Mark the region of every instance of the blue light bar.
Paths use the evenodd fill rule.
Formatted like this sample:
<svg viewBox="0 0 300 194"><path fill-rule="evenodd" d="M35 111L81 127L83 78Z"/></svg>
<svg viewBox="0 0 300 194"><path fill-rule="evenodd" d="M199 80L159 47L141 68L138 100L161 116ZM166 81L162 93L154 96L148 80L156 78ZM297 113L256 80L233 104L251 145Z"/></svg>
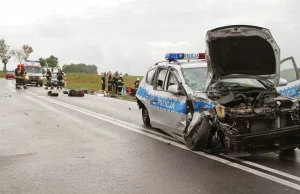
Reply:
<svg viewBox="0 0 300 194"><path fill-rule="evenodd" d="M205 53L168 53L165 55L165 59L170 61L175 60L190 59L205 59Z"/></svg>

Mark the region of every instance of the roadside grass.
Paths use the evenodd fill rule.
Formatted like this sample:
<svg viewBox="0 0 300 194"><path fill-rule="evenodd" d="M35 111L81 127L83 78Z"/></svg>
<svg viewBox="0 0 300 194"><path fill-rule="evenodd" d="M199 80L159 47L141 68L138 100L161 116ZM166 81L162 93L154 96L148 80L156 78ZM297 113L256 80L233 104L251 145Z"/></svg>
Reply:
<svg viewBox="0 0 300 194"><path fill-rule="evenodd" d="M5 72L0 72L0 78L5 78Z"/></svg>
<svg viewBox="0 0 300 194"><path fill-rule="evenodd" d="M77 90L83 88L84 88L90 92L93 88L97 91L101 90L102 88L101 80L102 76L101 75L85 74L67 74L66 79L67 77L67 88L71 89L75 89ZM133 87L134 83L137 78L137 77L141 79L140 80L144 77L142 76L123 76L124 82L125 87ZM136 101L136 99L134 96L124 95L116 95L116 97L114 98L131 101ZM105 90L107 93L108 87L108 75L106 78L106 86ZM108 93L107 97L111 97L110 93L109 95Z"/></svg>
<svg viewBox="0 0 300 194"><path fill-rule="evenodd" d="M97 90L98 91L102 89L101 79L102 77L101 75L85 74L67 74L66 79L67 77L67 88L75 89L79 89L84 88L88 90L89 91L93 89ZM133 85L137 77L141 78L140 79L140 80L144 77L140 76L123 76L124 82L125 87L133 87ZM108 88L107 77L106 79L106 90L105 88L106 92Z"/></svg>

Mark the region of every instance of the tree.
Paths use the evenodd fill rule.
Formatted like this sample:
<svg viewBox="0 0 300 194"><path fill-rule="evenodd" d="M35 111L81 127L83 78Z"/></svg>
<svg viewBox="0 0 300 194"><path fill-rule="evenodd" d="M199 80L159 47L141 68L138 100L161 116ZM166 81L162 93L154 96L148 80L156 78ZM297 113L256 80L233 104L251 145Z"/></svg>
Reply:
<svg viewBox="0 0 300 194"><path fill-rule="evenodd" d="M22 49L24 53L24 60L28 60L28 59L30 55L33 51L32 47L28 45L24 45L23 44Z"/></svg>
<svg viewBox="0 0 300 194"><path fill-rule="evenodd" d="M47 64L50 69L51 67L52 74L54 70L54 68L58 67L58 58L53 56L52 54L50 57L45 59L45 61Z"/></svg>
<svg viewBox="0 0 300 194"><path fill-rule="evenodd" d="M125 73L124 76L129 76L128 73Z"/></svg>
<svg viewBox="0 0 300 194"><path fill-rule="evenodd" d="M39 62L42 68L43 67L47 67L47 64L45 59L41 58L39 58Z"/></svg>
<svg viewBox="0 0 300 194"><path fill-rule="evenodd" d="M4 39L1 39L0 42L0 58L4 66L3 69L5 73L6 71L6 66L10 59L14 54L15 51L14 50L10 50L10 46L6 44L6 43Z"/></svg>
<svg viewBox="0 0 300 194"><path fill-rule="evenodd" d="M14 55L17 59L20 64L24 61L25 56L25 52L24 54L23 50L17 49L14 54Z"/></svg>
<svg viewBox="0 0 300 194"><path fill-rule="evenodd" d="M115 76L119 76L119 74L117 70L114 74Z"/></svg>

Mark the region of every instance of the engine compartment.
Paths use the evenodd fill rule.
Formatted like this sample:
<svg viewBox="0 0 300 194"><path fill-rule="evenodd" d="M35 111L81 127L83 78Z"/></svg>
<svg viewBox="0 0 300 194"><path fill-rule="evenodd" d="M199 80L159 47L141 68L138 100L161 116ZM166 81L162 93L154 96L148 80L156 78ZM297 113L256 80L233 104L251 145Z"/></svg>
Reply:
<svg viewBox="0 0 300 194"><path fill-rule="evenodd" d="M262 91L240 92L236 92L230 91L228 94L217 99L217 102L225 107L225 118L220 120L220 122L228 126L224 128L227 131L230 125L231 133L252 133L264 131L289 126L300 123L299 112L293 109L295 109L293 100L278 93L273 91Z"/></svg>

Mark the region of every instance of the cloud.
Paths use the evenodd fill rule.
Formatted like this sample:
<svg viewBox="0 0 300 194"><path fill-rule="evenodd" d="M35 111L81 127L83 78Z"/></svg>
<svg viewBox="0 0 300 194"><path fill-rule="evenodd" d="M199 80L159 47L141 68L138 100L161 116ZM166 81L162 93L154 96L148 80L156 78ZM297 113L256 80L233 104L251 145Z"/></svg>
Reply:
<svg viewBox="0 0 300 194"><path fill-rule="evenodd" d="M152 42L146 43L150 46L157 47L174 47L179 46L192 45L187 41L182 41L180 42L175 43L169 42Z"/></svg>
<svg viewBox="0 0 300 194"><path fill-rule="evenodd" d="M205 36L207 30L224 25L241 24L259 25L270 29L281 49L282 58L292 55L300 61L298 33L300 29L298 20L300 14L298 9L300 2L296 0L283 1L275 0L261 0L258 5L249 0L207 0L199 2L199 0L190 0L186 2L179 0L83 0L57 0L47 1L29 0L25 1L19 0L1 0L0 25L1 38L5 38L12 48L17 48L24 44L30 44L34 50L30 58L35 59L52 55L58 57L60 64L75 63L83 62L98 65L99 71L116 70L142 76L148 68L157 61L163 60L166 52L203 52L205 48ZM17 62L13 59L8 63L8 68L12 69Z"/></svg>

